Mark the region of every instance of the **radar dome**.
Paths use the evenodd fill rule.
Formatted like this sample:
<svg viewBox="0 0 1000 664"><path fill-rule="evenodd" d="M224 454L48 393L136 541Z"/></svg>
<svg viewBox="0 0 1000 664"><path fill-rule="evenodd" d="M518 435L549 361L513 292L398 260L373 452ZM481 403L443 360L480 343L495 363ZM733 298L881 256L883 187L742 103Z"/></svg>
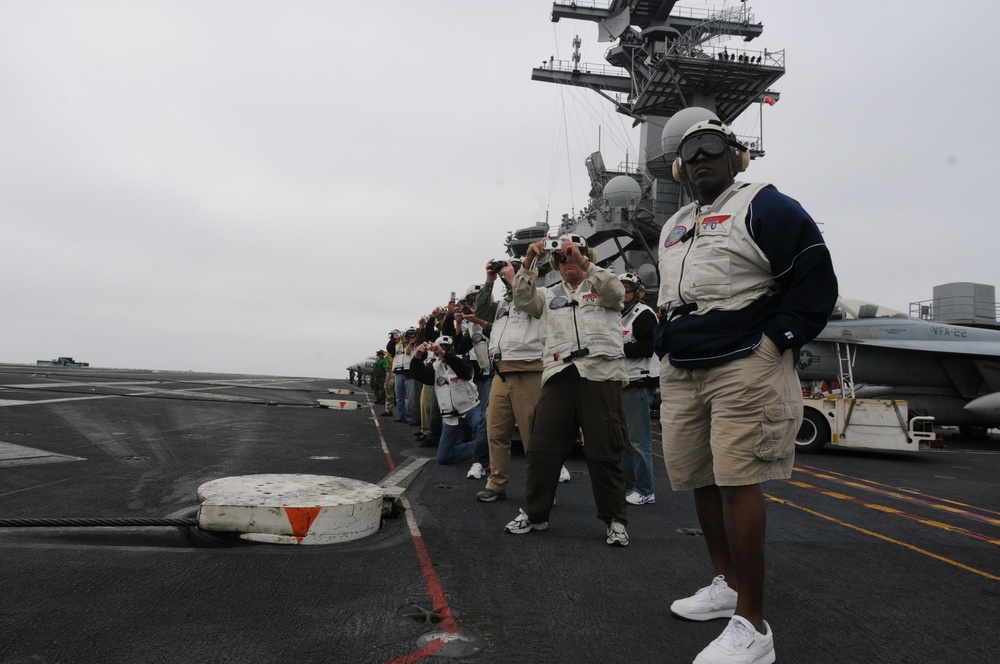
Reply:
<svg viewBox="0 0 1000 664"><path fill-rule="evenodd" d="M640 278L645 286L647 292L655 292L658 288L658 268L651 263L644 263L637 268L636 273Z"/></svg>
<svg viewBox="0 0 1000 664"><path fill-rule="evenodd" d="M605 200L611 207L618 208L628 207L630 203L634 205L638 203L641 197L641 187L635 179L626 175L619 175L609 180L604 188L603 196Z"/></svg>
<svg viewBox="0 0 1000 664"><path fill-rule="evenodd" d="M675 153L684 134L689 128L700 122L708 120L719 120L718 116L708 109L700 107L689 107L676 112L666 123L662 131L661 138L662 149L664 155Z"/></svg>

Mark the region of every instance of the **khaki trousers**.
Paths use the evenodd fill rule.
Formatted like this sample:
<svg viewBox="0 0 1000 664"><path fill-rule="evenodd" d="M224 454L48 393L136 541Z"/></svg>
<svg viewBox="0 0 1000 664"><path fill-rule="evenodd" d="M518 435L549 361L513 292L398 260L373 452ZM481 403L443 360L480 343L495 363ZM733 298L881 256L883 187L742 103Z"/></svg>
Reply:
<svg viewBox="0 0 1000 664"><path fill-rule="evenodd" d="M385 412L392 416L394 411L395 399L395 376L393 372L389 371L386 376L385 383Z"/></svg>
<svg viewBox="0 0 1000 664"><path fill-rule="evenodd" d="M487 434L491 471L487 484L488 489L501 493L505 492L508 484L511 453L511 439L516 424L526 452L529 446L529 442L534 416L534 410L541 392L541 371L525 371L521 372L504 373L504 380L498 375L494 376L487 408Z"/></svg>

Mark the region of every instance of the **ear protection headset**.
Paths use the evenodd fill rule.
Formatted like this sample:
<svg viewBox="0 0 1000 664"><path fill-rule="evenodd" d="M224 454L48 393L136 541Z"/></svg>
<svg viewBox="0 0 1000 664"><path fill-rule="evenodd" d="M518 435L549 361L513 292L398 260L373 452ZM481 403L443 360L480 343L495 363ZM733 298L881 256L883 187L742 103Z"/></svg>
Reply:
<svg viewBox="0 0 1000 664"><path fill-rule="evenodd" d="M732 175L743 172L748 168L750 160L750 154L748 149L740 143L735 134L728 126L723 124L718 120L713 119L697 123L685 132L680 143L681 144L692 135L707 131L712 131L720 133L724 136L731 147L729 154L729 168ZM678 145L678 155L673 162L672 169L673 178L678 182L682 183L686 181L683 167L684 163L679 155L680 149Z"/></svg>
<svg viewBox="0 0 1000 664"><path fill-rule="evenodd" d="M627 283L632 284L635 288L637 297L641 300L645 297L645 287L638 275L631 273L624 273L619 278L622 283Z"/></svg>
<svg viewBox="0 0 1000 664"><path fill-rule="evenodd" d="M559 240L568 240L577 245L580 250L581 254L586 255L592 264L597 262L597 254L595 249L589 247L584 237L576 234L560 236ZM551 270L558 271L558 264L555 259L555 253L554 252L548 256Z"/></svg>

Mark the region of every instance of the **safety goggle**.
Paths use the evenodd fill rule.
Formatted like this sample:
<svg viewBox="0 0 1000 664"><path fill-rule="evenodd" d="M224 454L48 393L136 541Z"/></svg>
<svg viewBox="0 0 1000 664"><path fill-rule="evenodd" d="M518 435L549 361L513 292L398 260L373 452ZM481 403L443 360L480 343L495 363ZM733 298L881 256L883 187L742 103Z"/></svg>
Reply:
<svg viewBox="0 0 1000 664"><path fill-rule="evenodd" d="M678 148L678 154L683 162L692 162L700 152L711 158L717 158L724 154L731 145L724 135L713 131L707 131L692 135L683 141Z"/></svg>

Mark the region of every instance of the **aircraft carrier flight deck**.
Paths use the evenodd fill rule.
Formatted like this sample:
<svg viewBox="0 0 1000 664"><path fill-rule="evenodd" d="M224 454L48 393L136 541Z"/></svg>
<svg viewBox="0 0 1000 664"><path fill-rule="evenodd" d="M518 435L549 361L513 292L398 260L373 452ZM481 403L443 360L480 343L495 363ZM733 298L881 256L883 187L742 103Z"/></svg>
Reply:
<svg viewBox="0 0 1000 664"><path fill-rule="evenodd" d="M474 500L486 481L466 479L467 465L442 466L414 442L415 428L381 416L369 389L330 379L3 365L0 376L0 663L43 662L308 662L399 663L440 660L475 663L554 662L689 662L724 626L722 621L691 623L671 617L669 604L712 581L690 494L670 492L657 437L656 504L629 507L629 547L608 547L594 507L583 453L568 460L572 481L561 485L548 530L513 537L502 530L523 503L524 455L515 452L508 500L488 504ZM985 663L997 661L1000 609L1000 440L966 440L946 431L944 448L911 453L834 449L798 457L793 479L763 485L768 501L766 612L779 662ZM199 488L216 480L264 474L339 478L396 490L374 533L350 541L315 545L256 542L199 527ZM358 408L319 407L328 399L357 402Z"/></svg>

